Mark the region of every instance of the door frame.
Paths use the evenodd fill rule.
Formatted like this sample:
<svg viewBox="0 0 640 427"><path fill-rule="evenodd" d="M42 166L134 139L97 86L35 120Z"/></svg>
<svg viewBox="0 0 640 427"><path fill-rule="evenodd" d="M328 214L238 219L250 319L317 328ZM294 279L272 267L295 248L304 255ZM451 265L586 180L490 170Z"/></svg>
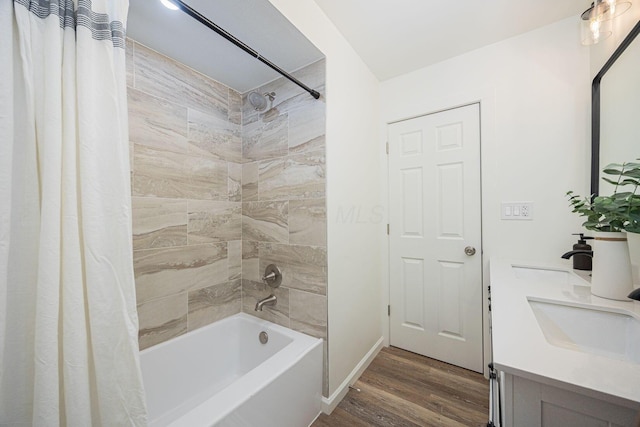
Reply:
<svg viewBox="0 0 640 427"><path fill-rule="evenodd" d="M389 237L387 233L387 224L389 224L389 164L387 151L388 131L389 125L398 122L478 103L480 110L480 161L481 215L481 245L482 297L483 305L482 316L483 366L485 378L489 378L488 362L491 358L491 352L489 334L489 314L487 300L488 295L490 247L485 244L485 218L492 214L487 209L486 201L484 197L484 181L485 147L492 144L494 137L495 95L493 88L480 88L464 94L454 94L445 98L430 100L424 95L424 105L408 107L407 111L391 113L383 111L380 129L380 140L381 194L380 201L385 213L385 217L379 231L384 235L380 261L382 278L381 299L381 325L385 347L390 345L390 318L387 311L390 303L390 264Z"/></svg>

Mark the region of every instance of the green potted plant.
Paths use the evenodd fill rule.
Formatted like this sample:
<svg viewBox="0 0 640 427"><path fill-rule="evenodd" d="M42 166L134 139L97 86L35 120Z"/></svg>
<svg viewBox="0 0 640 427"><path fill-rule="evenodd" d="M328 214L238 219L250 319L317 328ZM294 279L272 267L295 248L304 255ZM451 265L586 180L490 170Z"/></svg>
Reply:
<svg viewBox="0 0 640 427"><path fill-rule="evenodd" d="M614 185L614 191L612 195L583 198L569 191L567 195L574 212L588 219L582 224L586 229L595 231L616 232L625 231L633 233L640 233L640 195L636 194L640 185L640 163L631 163L611 164L604 168L603 173L612 177L603 177L604 181ZM619 191L620 187L632 186L632 191Z"/></svg>
<svg viewBox="0 0 640 427"><path fill-rule="evenodd" d="M585 198L575 195L571 190L567 194L573 212L587 219L582 225L589 230L597 232L595 236L591 294L602 297L619 300L627 300L627 295L633 288L632 271L626 232L633 233L640 233L640 195L636 194L640 185L640 163L610 164L602 170L606 176L602 178L615 187L612 195ZM621 191L630 187L632 191Z"/></svg>

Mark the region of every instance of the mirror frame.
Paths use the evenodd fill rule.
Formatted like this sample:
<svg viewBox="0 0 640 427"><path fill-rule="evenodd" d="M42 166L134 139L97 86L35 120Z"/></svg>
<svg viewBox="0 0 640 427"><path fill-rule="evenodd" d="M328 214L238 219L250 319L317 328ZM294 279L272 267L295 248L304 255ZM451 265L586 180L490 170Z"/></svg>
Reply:
<svg viewBox="0 0 640 427"><path fill-rule="evenodd" d="M626 37L614 52L594 78L592 85L592 110L591 137L592 141L591 154L591 192L592 196L597 196L599 191L600 171L600 87L602 78L616 61L640 33L640 22L639 20Z"/></svg>

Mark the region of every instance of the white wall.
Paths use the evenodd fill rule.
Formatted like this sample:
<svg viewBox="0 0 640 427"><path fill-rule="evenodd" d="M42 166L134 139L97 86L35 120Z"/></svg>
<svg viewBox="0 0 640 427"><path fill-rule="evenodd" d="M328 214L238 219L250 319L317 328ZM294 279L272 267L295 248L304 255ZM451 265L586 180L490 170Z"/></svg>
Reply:
<svg viewBox="0 0 640 427"><path fill-rule="evenodd" d="M589 152L590 96L589 49L580 45L578 17L567 19L516 37L381 83L381 119L383 123L382 136L386 136L386 123L476 101L481 101L482 174L484 277L487 284L489 258L493 256L557 262L564 251L570 250L574 239L571 233L582 231L579 218L570 212L565 194L568 189L585 195L589 187ZM530 221L500 221L500 201L534 201L534 219Z"/></svg>
<svg viewBox="0 0 640 427"><path fill-rule="evenodd" d="M557 260L564 250L570 249L573 238L569 234L580 230L579 223L569 209L564 195L569 189L583 192L588 189L588 156L590 104L589 50L579 44L579 31L576 18L571 18L385 82L381 84L381 116L385 123L484 98L482 140L483 234L485 259L494 256L517 257L535 260ZM533 221L500 221L500 201L534 201L535 216Z"/></svg>
<svg viewBox="0 0 640 427"><path fill-rule="evenodd" d="M270 0L272 4L327 56L327 147L328 299L329 394L333 393L382 335L380 304L381 271L378 262L382 245L382 217L378 215L380 191L378 186L381 170L378 154L379 83L351 47L315 3L311 0Z"/></svg>

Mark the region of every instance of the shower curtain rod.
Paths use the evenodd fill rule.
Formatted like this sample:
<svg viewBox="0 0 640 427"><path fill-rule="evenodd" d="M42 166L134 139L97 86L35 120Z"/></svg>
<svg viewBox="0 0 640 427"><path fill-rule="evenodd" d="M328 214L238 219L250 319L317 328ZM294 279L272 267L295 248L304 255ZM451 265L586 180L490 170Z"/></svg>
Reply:
<svg viewBox="0 0 640 427"><path fill-rule="evenodd" d="M215 32L247 53L265 64L289 80L302 88L310 94L313 98L317 99L320 97L320 93L310 88L270 61L262 56L256 51L246 44L231 34L185 3L181 0L169 0L182 11Z"/></svg>

